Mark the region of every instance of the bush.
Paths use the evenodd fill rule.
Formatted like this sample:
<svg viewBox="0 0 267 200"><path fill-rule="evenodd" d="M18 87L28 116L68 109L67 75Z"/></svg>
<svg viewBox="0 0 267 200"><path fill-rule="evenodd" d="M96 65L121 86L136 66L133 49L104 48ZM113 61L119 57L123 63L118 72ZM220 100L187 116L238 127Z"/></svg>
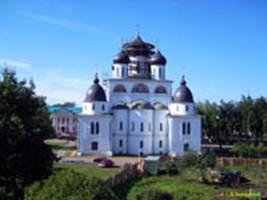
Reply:
<svg viewBox="0 0 267 200"><path fill-rule="evenodd" d="M203 152L203 154L199 156L199 161L198 166L200 169L204 169L208 167L212 167L211 168L215 167L216 163L216 158L214 154L212 153L205 152L204 154Z"/></svg>
<svg viewBox="0 0 267 200"><path fill-rule="evenodd" d="M177 164L178 168L195 167L198 165L199 158L199 154L198 156L197 152L193 151L189 151L185 153L183 157L179 160Z"/></svg>
<svg viewBox="0 0 267 200"><path fill-rule="evenodd" d="M168 160L164 161L161 165L161 168L160 169L164 174L173 175L174 175L178 173L176 166L173 161Z"/></svg>
<svg viewBox="0 0 267 200"><path fill-rule="evenodd" d="M172 200L174 199L172 194L163 191L158 188L154 187L150 188L148 188L142 191L143 192L137 195L137 200Z"/></svg>
<svg viewBox="0 0 267 200"><path fill-rule="evenodd" d="M259 157L263 157L267 155L267 147L265 146L262 143L256 146L252 144L251 145L245 144L235 144L231 150L230 151L236 156L242 157L244 158Z"/></svg>
<svg viewBox="0 0 267 200"><path fill-rule="evenodd" d="M28 200L51 200L49 199L58 200L64 199L67 200L105 200L107 199L112 200L116 200L117 198L111 189L105 186L104 182L96 178L88 178L80 174L73 171L61 171L51 176L46 180L42 182L38 182L32 185L26 192L25 199Z"/></svg>

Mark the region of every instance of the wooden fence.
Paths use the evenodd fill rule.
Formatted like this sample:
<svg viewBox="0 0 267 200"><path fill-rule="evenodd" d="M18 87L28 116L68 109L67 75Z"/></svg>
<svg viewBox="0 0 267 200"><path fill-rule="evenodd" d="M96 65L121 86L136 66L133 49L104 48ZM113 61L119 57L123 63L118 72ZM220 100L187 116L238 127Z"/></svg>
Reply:
<svg viewBox="0 0 267 200"><path fill-rule="evenodd" d="M106 182L107 186L111 188L124 183L128 181L130 179L135 177L142 176L144 172L144 164L143 160L132 165L130 164L125 166L122 170L122 171L116 174L112 177L107 180Z"/></svg>
<svg viewBox="0 0 267 200"><path fill-rule="evenodd" d="M220 166L229 166L227 165L234 166L238 165L241 166L258 166L267 167L267 159L252 159L246 158L248 159L242 158L231 158L221 157L216 159L216 164Z"/></svg>

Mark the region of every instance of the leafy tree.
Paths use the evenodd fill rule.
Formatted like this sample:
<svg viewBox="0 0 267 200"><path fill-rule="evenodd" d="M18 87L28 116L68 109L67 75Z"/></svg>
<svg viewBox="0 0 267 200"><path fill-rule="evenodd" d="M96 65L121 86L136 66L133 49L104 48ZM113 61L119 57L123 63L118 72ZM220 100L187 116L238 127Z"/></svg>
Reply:
<svg viewBox="0 0 267 200"><path fill-rule="evenodd" d="M25 197L26 200L51 200L49 199L58 200L63 200L61 199L70 200L116 200L117 198L111 189L106 186L104 182L96 178L92 178L90 179L85 176L73 171L65 170L57 173L51 176L46 180L42 182L38 182L32 185L27 191Z"/></svg>
<svg viewBox="0 0 267 200"><path fill-rule="evenodd" d="M42 179L46 177L50 174L54 157L49 147L42 141L49 136L53 131L47 110L47 107L44 98L36 95L34 91L35 87L32 81L28 84L25 80L21 81L17 80L15 72L4 69L0 82L0 161L0 199L20 199L23 195L23 191L24 187L32 183L36 180Z"/></svg>
<svg viewBox="0 0 267 200"><path fill-rule="evenodd" d="M263 124L262 130L263 134L263 140L266 141L267 141L267 111L265 117L264 115Z"/></svg>

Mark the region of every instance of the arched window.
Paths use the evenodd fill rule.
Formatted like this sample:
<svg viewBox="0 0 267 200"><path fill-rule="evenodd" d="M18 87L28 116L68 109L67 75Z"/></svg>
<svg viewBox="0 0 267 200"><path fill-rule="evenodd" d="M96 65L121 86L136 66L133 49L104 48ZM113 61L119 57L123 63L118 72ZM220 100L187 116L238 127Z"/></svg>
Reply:
<svg viewBox="0 0 267 200"><path fill-rule="evenodd" d="M140 131L143 132L144 130L144 124L145 123L141 122L140 127Z"/></svg>
<svg viewBox="0 0 267 200"><path fill-rule="evenodd" d="M102 105L102 111L106 110L105 109L105 105Z"/></svg>
<svg viewBox="0 0 267 200"><path fill-rule="evenodd" d="M119 130L122 131L123 129L123 123L124 122L120 121L119 126Z"/></svg>
<svg viewBox="0 0 267 200"><path fill-rule="evenodd" d="M163 123L160 123L160 131L163 131Z"/></svg>
<svg viewBox="0 0 267 200"><path fill-rule="evenodd" d="M167 92L166 88L162 86L158 86L155 90L155 93L164 94L168 93Z"/></svg>
<svg viewBox="0 0 267 200"><path fill-rule="evenodd" d="M184 145L184 152L189 151L189 145L190 144L186 143Z"/></svg>
<svg viewBox="0 0 267 200"><path fill-rule="evenodd" d="M140 141L140 147L142 150L143 146L143 141Z"/></svg>
<svg viewBox="0 0 267 200"><path fill-rule="evenodd" d="M125 68L120 69L122 70L122 72L121 76L124 77L125 72Z"/></svg>
<svg viewBox="0 0 267 200"><path fill-rule="evenodd" d="M189 135L191 132L191 125L189 121L187 124L187 134Z"/></svg>
<svg viewBox="0 0 267 200"><path fill-rule="evenodd" d="M99 122L96 122L96 134L99 134Z"/></svg>
<svg viewBox="0 0 267 200"><path fill-rule="evenodd" d="M190 110L189 109L188 105L186 105L186 111Z"/></svg>
<svg viewBox="0 0 267 200"><path fill-rule="evenodd" d="M123 147L123 140L119 140L119 146L122 147Z"/></svg>
<svg viewBox="0 0 267 200"><path fill-rule="evenodd" d="M90 126L91 134L94 134L94 122L91 122Z"/></svg>
<svg viewBox="0 0 267 200"><path fill-rule="evenodd" d="M113 91L114 92L123 93L127 92L125 87L122 85L116 85Z"/></svg>
<svg viewBox="0 0 267 200"><path fill-rule="evenodd" d="M186 134L186 123L184 121L182 124L182 134Z"/></svg>
<svg viewBox="0 0 267 200"><path fill-rule="evenodd" d="M134 86L132 90L132 93L149 93L149 90L147 86L143 84L138 84Z"/></svg>

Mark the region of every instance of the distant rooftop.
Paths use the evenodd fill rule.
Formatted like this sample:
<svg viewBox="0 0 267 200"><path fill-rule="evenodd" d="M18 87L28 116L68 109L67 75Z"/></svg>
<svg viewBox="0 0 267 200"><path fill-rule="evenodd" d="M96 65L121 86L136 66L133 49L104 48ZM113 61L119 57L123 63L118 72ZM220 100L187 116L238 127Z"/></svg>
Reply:
<svg viewBox="0 0 267 200"><path fill-rule="evenodd" d="M72 107L68 106L64 107L60 106L48 106L48 110L49 114L52 114L57 112L61 110L65 110L71 112L75 114L77 114L81 113L82 109L81 107L74 107L70 106Z"/></svg>

